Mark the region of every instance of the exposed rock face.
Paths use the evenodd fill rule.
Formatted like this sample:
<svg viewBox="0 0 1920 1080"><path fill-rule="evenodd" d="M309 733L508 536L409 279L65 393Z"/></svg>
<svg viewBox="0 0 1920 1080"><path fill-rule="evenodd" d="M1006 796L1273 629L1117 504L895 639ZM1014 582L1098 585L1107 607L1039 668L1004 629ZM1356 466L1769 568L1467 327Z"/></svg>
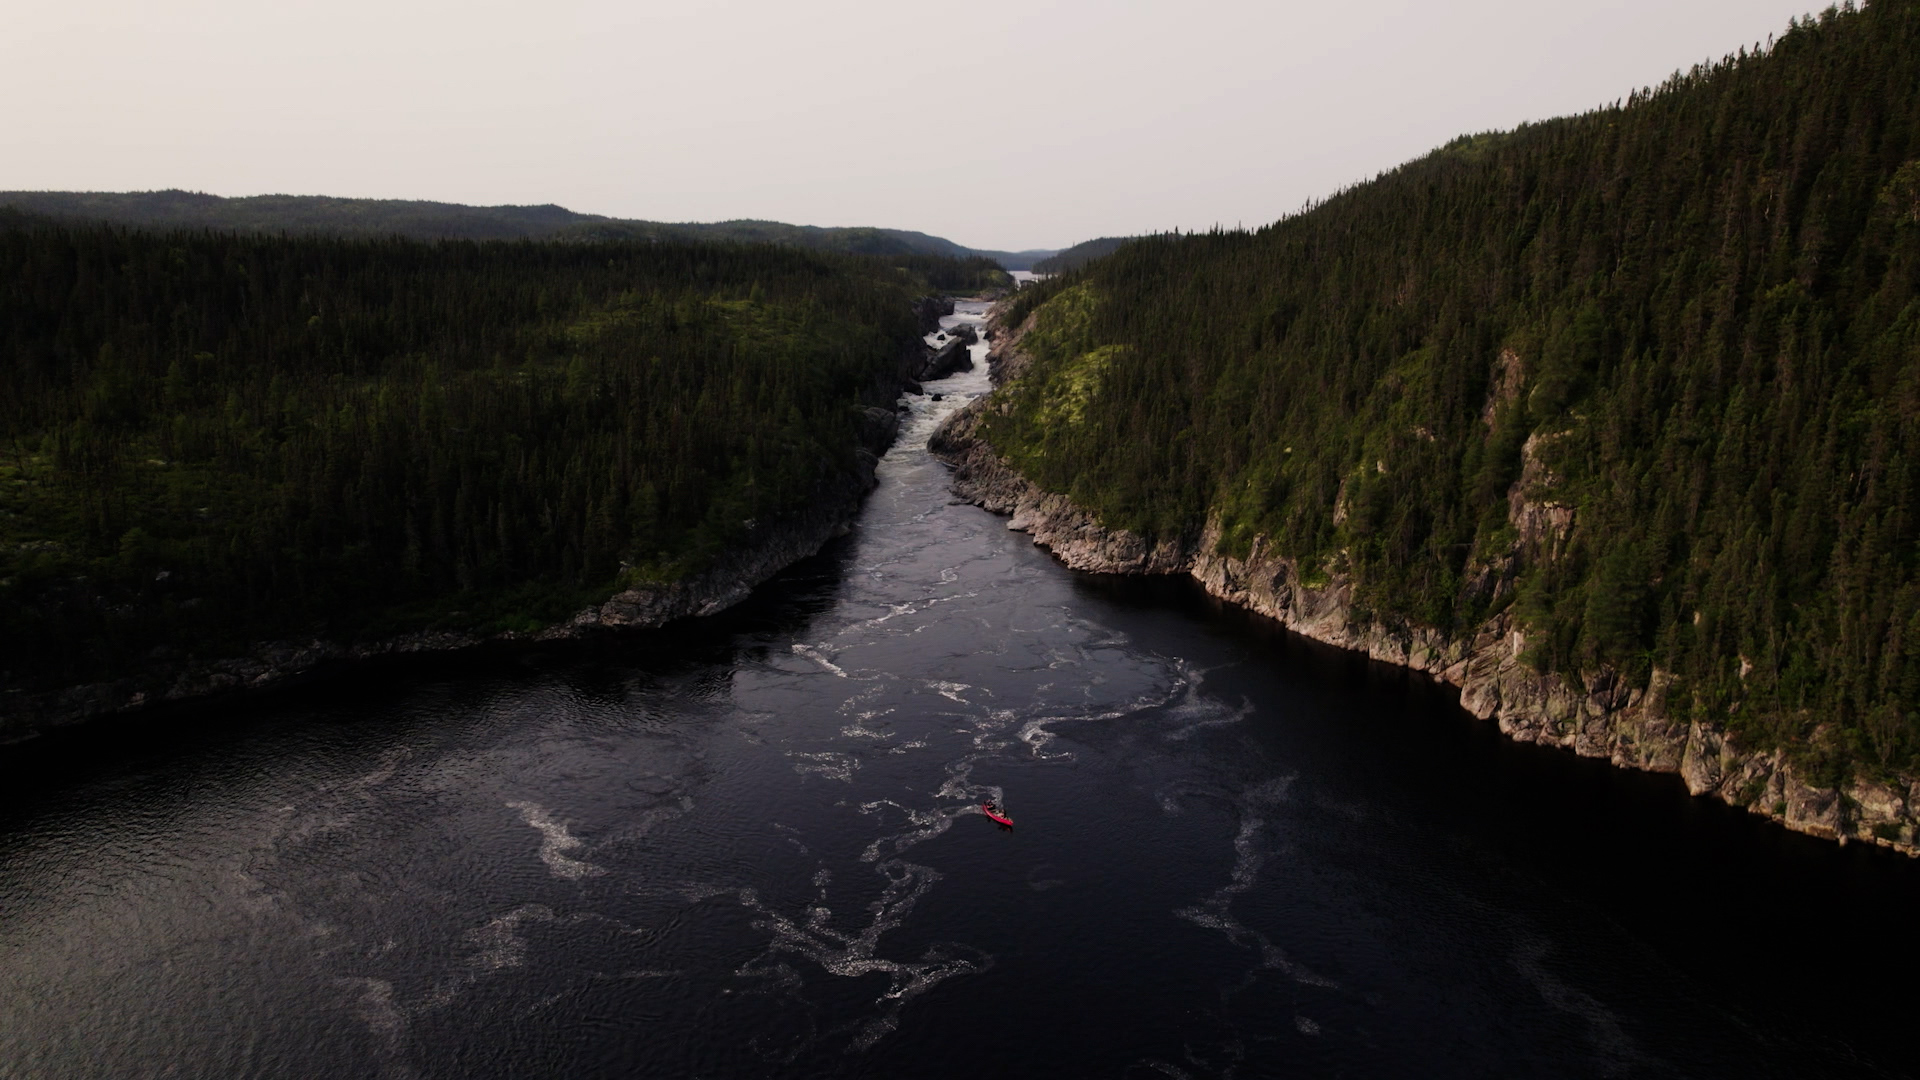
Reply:
<svg viewBox="0 0 1920 1080"><path fill-rule="evenodd" d="M1517 400L1525 379L1525 368L1521 357L1510 347L1500 352L1492 369L1488 399L1483 409L1481 420L1490 430L1494 428L1498 410Z"/></svg>
<svg viewBox="0 0 1920 1080"><path fill-rule="evenodd" d="M795 562L815 554L833 537L846 534L865 494L874 487L877 462L898 434L899 415L875 404L866 409L855 475L841 474L823 486L803 509L752 528L744 544L695 577L671 583L630 588L533 636L510 631L491 635L453 631L424 631L371 642L342 642L314 639L257 643L247 656L200 660L190 658L156 661L130 678L42 693L0 694L0 745L109 714L134 712L161 701L176 701L274 685L328 663L414 653L451 652L491 642L570 639L609 630L655 628L678 619L717 613L745 599L753 589ZM892 403L910 382L911 372L927 367L934 351L917 344L901 356L893 371L867 390L868 400ZM915 304L915 313L936 323L941 313L952 313L953 301L930 297ZM146 690L159 683L170 687L157 697Z"/></svg>
<svg viewBox="0 0 1920 1080"><path fill-rule="evenodd" d="M955 302L950 297L922 297L914 302L913 309L922 334L929 334L939 329L939 319L944 316L951 315L955 312Z"/></svg>
<svg viewBox="0 0 1920 1080"><path fill-rule="evenodd" d="M968 341L956 336L948 340L932 353L914 374L915 379L922 382L940 379L959 371L972 370L973 364Z"/></svg>
<svg viewBox="0 0 1920 1080"><path fill-rule="evenodd" d="M1667 711L1672 676L1656 669L1645 686L1631 686L1610 668L1584 674L1579 685L1523 664L1524 634L1504 611L1468 635L1456 636L1421 626L1388 626L1354 617L1351 580L1336 574L1325 585L1304 585L1298 566L1258 538L1245 558L1218 553L1219 533L1214 523L1190 543L1166 540L1151 543L1124 530L1108 529L1064 496L1042 490L1015 471L977 435L981 418L995 406L990 394L951 417L930 439L930 449L953 468L953 491L962 498L1010 518L1008 528L1028 533L1070 568L1106 573L1190 573L1213 595L1272 618L1304 636L1423 672L1459 688L1462 707L1519 741L1559 747L1625 767L1679 774L1694 795L1710 795L1808 834L1845 842L1857 838L1920 856L1920 782L1854 782L1844 790L1818 787L1801 778L1781 753L1747 751L1716 727L1676 719ZM1523 450L1523 470L1509 497L1509 518L1519 535L1510 553L1470 569L1471 588L1507 592L1522 560L1555 557L1574 527L1574 508L1537 498L1552 482L1537 454L1545 436L1534 436ZM996 385L1018 378L1030 361L1017 346L1029 325L1013 330L990 323L988 366ZM1520 361L1503 356L1494 394L1512 399L1504 378Z"/></svg>

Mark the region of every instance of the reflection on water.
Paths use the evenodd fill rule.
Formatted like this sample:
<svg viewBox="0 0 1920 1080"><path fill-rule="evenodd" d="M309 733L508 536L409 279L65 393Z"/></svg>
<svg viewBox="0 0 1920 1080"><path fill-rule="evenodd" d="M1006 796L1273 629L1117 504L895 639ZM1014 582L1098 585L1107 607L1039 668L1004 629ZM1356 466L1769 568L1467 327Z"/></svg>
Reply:
<svg viewBox="0 0 1920 1080"><path fill-rule="evenodd" d="M986 388L983 364L907 401L912 416L854 533L731 613L667 632L354 671L285 693L90 729L9 752L0 822L0 1075L757 1076L773 1075L1452 1076L1902 1076L1914 1053L1896 1037L1912 996L1874 987L1870 974L1914 959L1903 929L1920 884L1906 863L1789 836L1683 795L1673 783L1502 741L1422 681L1287 637L1178 583L1071 576L990 515L952 503L923 443L940 416ZM1020 822L1002 831L978 811L990 799Z"/></svg>

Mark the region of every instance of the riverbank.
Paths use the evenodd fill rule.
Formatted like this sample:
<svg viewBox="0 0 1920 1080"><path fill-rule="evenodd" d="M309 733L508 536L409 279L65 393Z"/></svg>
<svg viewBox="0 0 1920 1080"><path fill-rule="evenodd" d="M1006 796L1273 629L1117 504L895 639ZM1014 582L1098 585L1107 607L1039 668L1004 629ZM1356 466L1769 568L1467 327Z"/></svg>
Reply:
<svg viewBox="0 0 1920 1080"><path fill-rule="evenodd" d="M1264 538L1256 539L1245 559L1221 554L1214 522L1191 542L1154 540L1107 527L1063 495L1042 490L1011 467L978 434L980 418L995 405L990 394L951 417L930 441L930 450L954 469L952 488L959 497L1010 519L1007 528L1027 533L1070 568L1103 573L1192 575L1211 595L1271 618L1303 636L1427 674L1459 689L1461 706L1517 741L1557 747L1633 769L1680 775L1693 795L1714 797L1802 833L1846 843L1857 839L1920 857L1920 779L1905 777L1894 783L1857 779L1837 787L1811 782L1781 750L1750 751L1716 725L1676 719L1667 709L1671 677L1656 669L1646 686L1633 686L1609 668L1584 674L1581 685L1524 665L1525 635L1505 610L1464 636L1418 626L1388 626L1355 616L1352 580L1336 574L1324 585L1306 585L1293 561L1273 553ZM1524 472L1509 494L1509 518L1517 539L1505 556L1471 569L1487 577L1496 593L1511 588L1525 558L1544 541L1567 536L1574 526L1571 508L1529 501L1527 494L1540 467L1529 443ZM989 369L996 387L1020 377L1029 362L1019 343L1032 324L1010 328L996 319L989 324Z"/></svg>
<svg viewBox="0 0 1920 1080"><path fill-rule="evenodd" d="M1920 862L1790 834L1645 774L1515 743L1462 713L1447 687L1292 635L1177 578L1075 575L996 518L951 497L948 469L922 452L939 421L989 388L983 362L914 396L850 534L717 616L548 646L517 644L351 665L258 694L235 694L62 731L0 753L0 875L9 962L0 966L0 1056L48 1077L213 1073L393 1077L863 1076L976 1077L1006 1070L1072 1075L1630 1076L1883 1077L1915 1075L1910 995L1874 976L1920 965L1920 944L1901 932L1920 893ZM1021 825L1002 834L977 811L990 798Z"/></svg>
<svg viewBox="0 0 1920 1080"><path fill-rule="evenodd" d="M804 508L755 526L742 545L725 553L708 569L677 582L644 584L621 590L565 619L536 632L427 629L368 641L334 640L316 637L261 641L243 655L155 662L139 675L36 693L16 691L0 694L0 745L105 716L134 714L155 706L278 686L326 666L408 655L446 653L517 641L558 641L623 630L654 629L682 619L709 616L741 602L758 586L845 533L875 483L876 464L898 435L901 420L892 405L904 391L917 391L919 380L935 378L965 361L966 347L956 338L925 341L902 355L886 377L867 389L854 472L836 474ZM927 339L940 334L940 318L954 313L952 298L925 297L913 306Z"/></svg>

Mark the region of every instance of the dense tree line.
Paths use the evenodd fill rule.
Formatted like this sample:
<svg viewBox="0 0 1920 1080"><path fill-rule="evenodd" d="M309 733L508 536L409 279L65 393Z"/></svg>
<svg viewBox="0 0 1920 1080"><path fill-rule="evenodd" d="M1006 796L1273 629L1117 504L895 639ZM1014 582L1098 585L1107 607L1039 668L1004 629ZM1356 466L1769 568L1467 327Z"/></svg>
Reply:
<svg viewBox="0 0 1920 1080"><path fill-rule="evenodd" d="M1134 238L1130 237L1103 237L1085 241L1036 261L1032 266L1033 272L1049 275L1058 274L1081 268L1087 263L1111 253Z"/></svg>
<svg viewBox="0 0 1920 1080"><path fill-rule="evenodd" d="M1192 537L1217 513L1230 550L1263 533L1314 574L1351 573L1364 615L1466 632L1511 602L1537 667L1573 675L1611 666L1643 681L1655 666L1677 675L1676 709L1729 724L1754 744L1787 746L1833 769L1914 767L1920 738L1920 5L1882 0L1795 22L1783 36L1586 115L1465 139L1257 232L1148 238L1020 296L1015 319L1038 313L1033 368L986 434L1031 477L1096 509L1113 525ZM1571 535L1516 535L1507 496L1524 477L1527 500L1574 509ZM1525 538L1516 590L1495 588L1503 555Z"/></svg>
<svg viewBox="0 0 1920 1080"><path fill-rule="evenodd" d="M887 405L920 332L911 301L930 290L987 286L1004 275L986 263L831 256L769 246L440 242L144 231L39 222L0 218L0 666L12 686L43 686L127 671L153 649L211 651L259 638L313 633L350 636L426 627L530 628L630 581L678 579L853 472L867 406Z"/></svg>
<svg viewBox="0 0 1920 1080"><path fill-rule="evenodd" d="M197 192L167 190L139 192L0 191L0 205L28 214L71 221L95 221L149 228L312 233L371 236L403 235L419 239L538 239L584 241L651 241L767 243L848 254L984 257L1007 269L1025 269L1052 251L1003 252L975 251L944 238L907 230L872 227L816 227L747 219L708 223L670 223L579 213L553 204L525 206L475 206L427 201L282 195L223 197Z"/></svg>

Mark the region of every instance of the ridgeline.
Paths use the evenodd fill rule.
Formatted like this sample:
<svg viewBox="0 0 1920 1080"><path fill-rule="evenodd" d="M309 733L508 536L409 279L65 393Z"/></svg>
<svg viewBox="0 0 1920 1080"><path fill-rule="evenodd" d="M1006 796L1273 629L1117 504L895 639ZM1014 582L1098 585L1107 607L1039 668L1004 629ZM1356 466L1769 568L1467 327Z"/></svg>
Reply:
<svg viewBox="0 0 1920 1080"><path fill-rule="evenodd" d="M748 219L709 223L667 223L580 213L552 204L529 206L475 206L427 201L283 195L228 197L177 190L137 192L0 191L0 206L25 214L70 222L100 222L154 229L195 229L348 235L368 237L403 236L419 239L602 241L673 241L683 243L767 243L845 254L942 256L952 258L985 257L1007 270L1026 270L1052 250L1009 252L970 249L944 238L909 230L869 227L816 227Z"/></svg>
<svg viewBox="0 0 1920 1080"><path fill-rule="evenodd" d="M1135 237L1104 237L1082 242L1038 260L1030 267L1034 272L1047 275L1059 274L1084 267L1087 263L1110 254Z"/></svg>
<svg viewBox="0 0 1920 1080"><path fill-rule="evenodd" d="M1681 768L1680 752L1638 750L1624 709L1656 714L1704 770L1688 782L1815 832L1848 834L1864 800L1882 800L1870 838L1914 846L1908 778L1920 770L1920 103L1920 4L1882 0L1794 23L1782 37L1585 115L1466 138L1257 232L1147 237L1021 294L1001 314L1019 370L970 421L1005 465L1148 549L1264 567L1283 580L1255 584L1282 607L1338 593L1344 622L1330 640L1397 637L1410 661L1468 686L1472 664L1511 646L1521 669L1503 686L1542 685L1530 736L1588 750L1581 724L1610 724L1589 751L1649 767ZM1812 810L1787 804L1801 789L1842 793Z"/></svg>

